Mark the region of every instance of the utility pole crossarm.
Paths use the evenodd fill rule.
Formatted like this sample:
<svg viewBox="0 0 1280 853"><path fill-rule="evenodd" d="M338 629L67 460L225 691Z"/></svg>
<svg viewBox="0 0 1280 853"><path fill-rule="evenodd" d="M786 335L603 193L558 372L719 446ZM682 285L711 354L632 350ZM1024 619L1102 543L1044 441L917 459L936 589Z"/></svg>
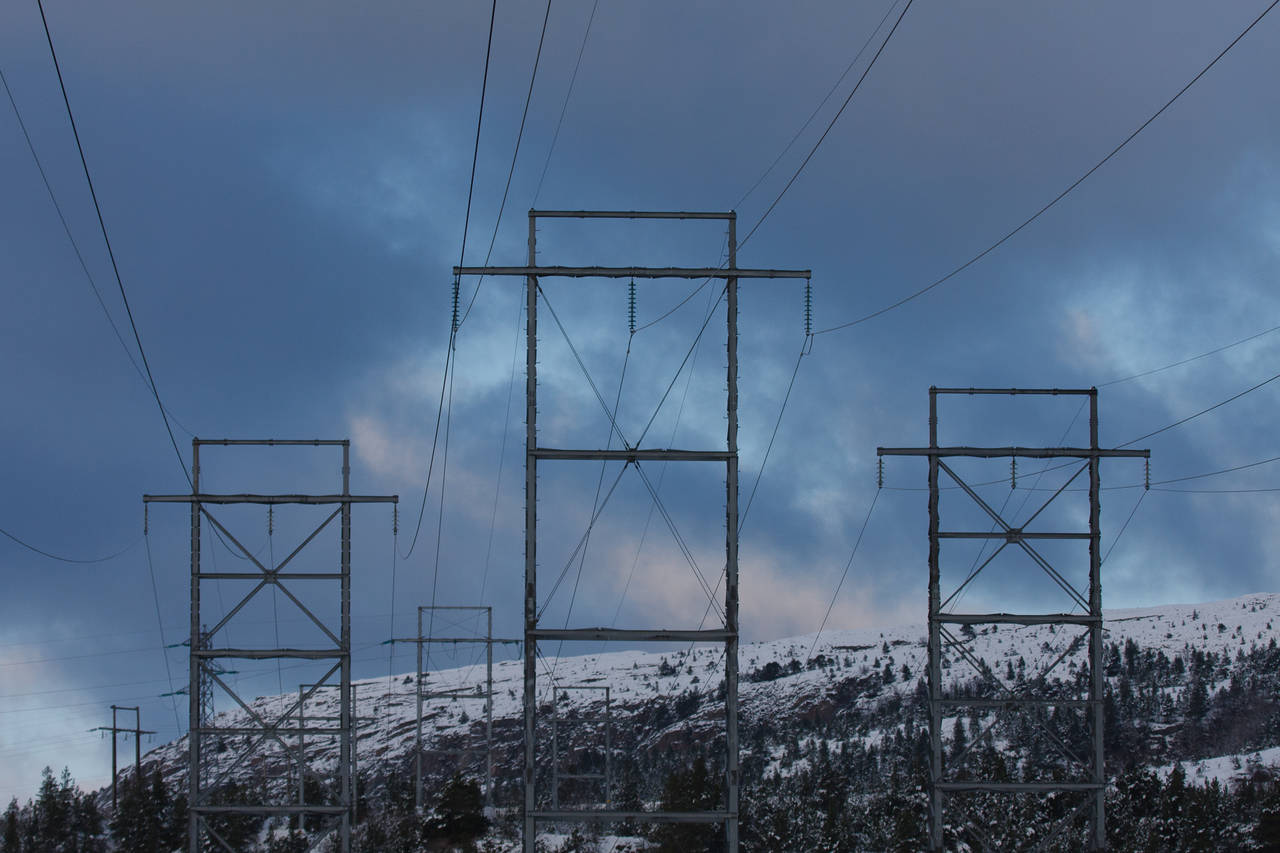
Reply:
<svg viewBox="0 0 1280 853"><path fill-rule="evenodd" d="M1006 458L1011 457L1041 459L1054 458L1150 458L1150 449L1097 449L1085 447L1061 447L1053 448L1005 447L941 446L937 447L876 447L877 456L954 457L985 458Z"/></svg>
<svg viewBox="0 0 1280 853"><path fill-rule="evenodd" d="M593 266L454 266L453 271L455 276L507 276L545 278L602 278L689 279L712 278L725 279L812 279L812 270L764 269L728 267L637 267L633 266L617 267Z"/></svg>

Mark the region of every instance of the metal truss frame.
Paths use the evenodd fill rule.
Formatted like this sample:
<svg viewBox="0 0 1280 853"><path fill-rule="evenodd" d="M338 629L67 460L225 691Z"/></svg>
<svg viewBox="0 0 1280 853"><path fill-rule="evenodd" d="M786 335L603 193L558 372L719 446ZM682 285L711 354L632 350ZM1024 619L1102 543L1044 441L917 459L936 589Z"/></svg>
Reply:
<svg viewBox="0 0 1280 853"><path fill-rule="evenodd" d="M739 578L738 573L738 281L748 278L809 280L810 270L747 269L737 267L736 212L709 212L530 210L528 216L528 266L454 267L455 276L514 276L526 279L526 417L524 703L524 768L523 851L534 853L538 822L683 822L723 824L728 853L738 853L740 779L738 713ZM725 450L697 451L627 447L618 450L541 448L537 440L537 333L539 278L543 278L724 279L727 303L727 429ZM619 642L723 642L725 651L726 715L725 810L683 813L539 808L536 778L537 666L538 642L546 640L597 640ZM726 583L722 626L706 630L622 630L600 627L553 629L540 627L537 584L537 468L540 460L618 460L637 465L650 460L721 462L726 467ZM725 266L715 268L663 267L541 266L537 264L537 224L540 219L691 220L724 221L728 228L728 258Z"/></svg>
<svg viewBox="0 0 1280 853"><path fill-rule="evenodd" d="M417 608L417 636L410 638L394 638L392 643L413 643L417 646L415 757L415 807L420 813L425 807L425 797L423 771L423 757L427 754L453 755L461 757L483 755L485 759L485 805L487 814L493 809L494 768L493 751L493 645L498 644L519 644L521 640L492 637L492 606L424 605ZM424 748L423 731L425 703L438 698L461 699L484 699L485 715L485 744L483 748L465 748L454 750ZM439 691L426 690L426 664L429 660L428 648L433 644L483 644L486 648L486 684L484 693L469 692L460 689ZM484 615L486 626L484 636L449 636L437 637L424 634L424 613L440 612L476 612ZM434 626L434 618L427 621L428 629Z"/></svg>
<svg viewBox="0 0 1280 853"><path fill-rule="evenodd" d="M931 749L930 766L929 850L944 851L944 809L951 795L980 792L1016 795L1061 792L1084 794L1085 799L1070 817L1089 806L1088 850L1106 849L1105 811L1103 614L1101 596L1100 463L1103 458L1149 458L1150 450L1100 448L1099 443L1097 389L929 388L929 447L878 447L877 456L918 456L928 458L929 532L928 684ZM996 447L942 446L938 444L938 395L1087 396L1090 408L1089 447ZM1080 771L1076 781L1014 782L985 779L949 780L944 763L942 723L944 709L974 708L996 713L987 730L1004 714L1022 712L1035 721L1061 755ZM957 457L983 459L1018 458L1083 460L1084 464L1020 526L1010 524L943 460ZM1017 614L1013 613L957 613L943 611L1009 544L1019 547L1084 613ZM1051 664L1019 689L1009 686L978 657L951 627L1000 624L1065 626L1085 629ZM1086 469L1088 473L1089 524L1088 531L1033 531L1026 529ZM940 588L940 547L943 540L1001 540L1001 545L944 600ZM940 474L944 474L990 518L994 526L988 531L945 531L940 528ZM1033 692L1068 656L1078 650L1087 636L1090 673L1088 699L1070 699ZM1086 540L1089 548L1089 581L1086 593L1074 587L1032 544L1039 540ZM941 669L944 648L964 661L992 685L1001 696L983 699L944 695ZM1053 706L1084 709L1092 743L1089 755L1079 756L1050 729L1041 714ZM986 731L972 736L969 746L951 762L961 767L969 752ZM995 849L973 824L966 829L986 849ZM957 807L968 824L975 823L965 808Z"/></svg>
<svg viewBox="0 0 1280 853"><path fill-rule="evenodd" d="M305 737L309 730L308 725L312 723L342 724L342 716L307 714L306 709L307 699L325 688L337 688L341 685L329 684L303 683L299 685L299 696L297 704L298 744L299 753L305 757ZM357 693L357 684L350 684L350 718L352 730L351 753L351 774L352 784L351 799L354 805L359 802L358 752L359 725ZM299 774L297 781L297 801L300 806L306 805L305 774ZM299 827L305 830L305 813L299 816Z"/></svg>
<svg viewBox="0 0 1280 853"><path fill-rule="evenodd" d="M551 722L552 734L552 809L560 809L559 795L561 780L594 781L602 785L603 799L606 809L612 806L613 775L612 770L613 738L613 723L611 701L611 686L580 684L553 687ZM604 773L565 773L560 771L559 735L562 723L604 726ZM603 716L579 716L562 719L559 714L559 702L569 691L603 693Z"/></svg>
<svg viewBox="0 0 1280 853"><path fill-rule="evenodd" d="M354 725L351 684L351 507L358 503L398 503L398 495L362 496L350 494L350 440L206 439L192 441L192 494L142 496L145 503L189 503L191 528L189 733L188 852L200 853L202 834L227 853L238 853L207 821L210 816L229 814L266 816L320 815L336 829L339 853L350 853L354 805ZM342 449L342 492L331 494L213 494L200 492L200 448L206 446L334 446ZM217 519L208 507L239 504L278 505L289 504L337 506L285 559L269 569ZM278 588L333 645L326 648L215 648L212 639L260 592L269 587ZM309 776L323 785L334 801L325 805L288 802L211 804L210 795L266 741L279 745L300 777ZM261 715L222 678L216 663L222 659L265 660L288 659L332 663L325 673L279 715ZM340 520L340 570L317 572L285 571L294 558L336 518ZM335 628L318 617L287 587L286 581L317 580L338 582L341 623ZM256 571L204 571L201 561L201 527L204 519L253 566ZM250 590L207 631L203 629L202 584L217 579L253 584ZM340 689L340 718L336 727L291 723L305 702L323 687ZM249 717L250 726L213 726L201 715L202 695L215 684ZM336 736L340 743L336 772L337 784L309 765L301 748L305 735ZM242 735L246 741L227 766L207 783L201 770L206 739Z"/></svg>

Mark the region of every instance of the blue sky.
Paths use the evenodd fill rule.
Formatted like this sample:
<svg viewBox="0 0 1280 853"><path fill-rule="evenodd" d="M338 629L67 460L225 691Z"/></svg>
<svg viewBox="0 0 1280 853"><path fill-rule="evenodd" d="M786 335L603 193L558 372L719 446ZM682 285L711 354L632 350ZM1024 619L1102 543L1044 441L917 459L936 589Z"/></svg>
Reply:
<svg viewBox="0 0 1280 853"><path fill-rule="evenodd" d="M354 618L357 677L412 670L411 655L378 644L407 632L418 603L492 604L498 634L521 630L523 345L520 282L486 280L458 337L442 517L438 462L414 552L407 553L422 500L448 340L451 268L459 260L488 23L487 4L112 4L53 1L46 11L134 317L185 458L191 437L351 437L356 492L401 494L399 543L387 507L357 507ZM743 633L754 640L817 631L874 496L877 503L828 625L853 627L924 620L926 521L923 493L876 489L875 446L926 443L928 385L1092 386L1168 365L1278 326L1274 280L1280 255L1280 106L1274 85L1280 23L1269 15L1171 108L1064 200L994 252L925 296L864 324L816 336L801 366L742 534ZM149 389L125 353L138 357L92 209L34 2L0 9L0 64L89 272L125 342L117 340L60 224L8 101L0 103L0 257L6 303L0 315L6 481L0 527L66 558L121 557L85 566L56 562L0 540L0 800L31 793L41 766L67 764L86 785L106 781L110 746L84 731L108 722L108 704L142 705L144 725L166 740L186 726L186 708L159 695L185 683L184 640L188 605L188 517L181 507L152 508L149 574L140 495L187 489ZM834 327L894 303L989 247L1088 170L1178 91L1265 8L1261 2L952 6L919 0L807 167L740 253L742 265L813 269L814 328ZM523 263L528 208L738 209L741 236L755 225L811 149L871 54L868 50L775 168L749 193L891 9L883 4L598 4L556 144L551 146L593 3L554 3L507 207L495 236L494 263ZM1201 600L1276 589L1275 492L1151 493L1119 488L1103 498L1104 550L1134 513L1104 572L1109 607ZM667 320L629 336L625 282L549 282L546 293L605 398L613 401L626 360L618 420L636 436L672 384L650 432L656 444L700 448L723 442L723 307L679 375L715 293L706 288ZM573 605L573 624L682 625L699 620L707 603L634 471L626 472L594 529ZM1188 416L1274 375L1280 334L1271 333L1199 360L1101 389L1102 443L1116 445ZM804 338L800 285L752 281L741 288L741 437L744 502L753 487ZM501 2L497 15L466 259L481 264L493 234L546 6ZM1270 417L1278 382L1148 440L1157 482L1276 457ZM720 226L548 223L538 237L544 263L717 265L725 245ZM942 434L975 443L1084 441L1084 421L1071 401L964 401L944 403ZM604 442L608 424L544 306L540 414L546 442L590 446ZM571 466L542 472L540 558L547 591L583 532L598 481L607 491L618 470ZM722 559L723 493L712 473L649 471L703 572L713 580ZM335 457L311 450L209 455L210 488L333 488ZM247 545L279 560L303 532L304 516L233 515ZM993 564L992 585L969 602L1037 607L1042 590L1021 566ZM1016 492L997 482L983 494L1027 516L1059 481L1026 462ZM1261 490L1277 485L1268 464L1170 487ZM682 300L686 282L638 284L640 324ZM282 600L247 617L240 636L299 627ZM239 677L248 694L293 689L302 674L268 671ZM923 462L891 460L886 486L922 488ZM1141 483L1140 464L1106 462L1104 485ZM546 618L563 622L578 564L572 564ZM1080 523L1079 495L1055 520ZM956 547L961 569L977 553Z"/></svg>

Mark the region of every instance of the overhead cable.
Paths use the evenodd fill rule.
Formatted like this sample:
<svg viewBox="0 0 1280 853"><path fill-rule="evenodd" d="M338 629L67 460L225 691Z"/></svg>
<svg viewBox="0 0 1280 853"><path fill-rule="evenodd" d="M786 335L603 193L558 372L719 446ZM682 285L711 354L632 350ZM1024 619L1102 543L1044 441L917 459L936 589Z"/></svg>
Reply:
<svg viewBox="0 0 1280 853"><path fill-rule="evenodd" d="M855 326L885 314L914 300L948 281L996 250L1053 207L1108 162L1171 106L1212 68L1280 2L1273 0L1254 20L1172 97L1099 161L1050 201L998 240L946 274L907 296L885 307L853 320L820 330L814 334L820 335Z"/></svg>
<svg viewBox="0 0 1280 853"><path fill-rule="evenodd" d="M111 554L101 557L82 559L62 556L39 548L27 542L4 529L0 527L0 534L26 549L41 556L57 561L70 564L95 564L109 561L117 558L134 549L142 538L140 537L124 548Z"/></svg>
<svg viewBox="0 0 1280 853"><path fill-rule="evenodd" d="M765 221L805 168L843 113L874 66L908 11L915 0L907 0L895 23L842 104L821 135L789 180L743 239L739 242L739 247L747 243L755 232Z"/></svg>
<svg viewBox="0 0 1280 853"><path fill-rule="evenodd" d="M518 156L537 74L551 8L551 0L548 0L529 84L518 133L501 202L485 259L484 264L487 267L490 261L507 201ZM473 307L484 279L482 274L477 281L474 291L462 316L457 325L460 327L465 322Z"/></svg>
<svg viewBox="0 0 1280 853"><path fill-rule="evenodd" d="M598 6L599 0L594 0L593 4L579 49L574 67L553 136L535 192L533 203L536 206L556 145L579 71L587 42Z"/></svg>
<svg viewBox="0 0 1280 853"><path fill-rule="evenodd" d="M185 478L191 484L191 476L177 444L167 412L163 403L130 306L93 182L79 134L43 6L43 0L37 0L38 7L65 108L102 235L108 254L113 272L146 374L149 385L163 419L166 431Z"/></svg>

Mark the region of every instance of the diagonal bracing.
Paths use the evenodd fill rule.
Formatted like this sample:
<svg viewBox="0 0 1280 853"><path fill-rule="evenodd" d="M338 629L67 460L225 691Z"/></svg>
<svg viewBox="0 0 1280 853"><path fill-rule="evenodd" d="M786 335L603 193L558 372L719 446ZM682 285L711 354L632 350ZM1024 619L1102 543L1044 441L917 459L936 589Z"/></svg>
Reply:
<svg viewBox="0 0 1280 853"><path fill-rule="evenodd" d="M1105 458L1149 458L1149 450L1105 449L1099 445L1097 389L931 388L929 392L929 446L915 448L879 447L878 456L915 456L928 458L929 565L928 664L930 740L929 850L939 853L957 840L950 832L971 837L983 850L1003 849L979 829L981 819L953 797L974 794L993 807L999 796L1084 795L1084 799L1056 825L1065 828L1080 811L1088 811L1088 833L1081 843L1091 851L1106 849L1104 800L1106 783L1103 747L1103 667L1100 530L1100 461ZM1090 439L1088 447L985 447L940 445L938 441L938 395L1086 396L1090 406ZM984 500L945 460L955 459L1076 459L1084 462L1022 525L1015 525ZM950 608L1008 546L1014 546L1071 601L1071 613L956 613ZM1012 687L975 653L963 632L979 625L1050 626L1082 629L1050 663ZM987 739L999 721L1015 717L1024 721L1046 741L1062 764L1051 779L1031 774L1032 756L1011 756L1018 778L993 778L967 772L974 747ZM1084 473L1088 472L1089 521L1087 530L1028 530L1029 526ZM944 600L941 589L941 545L946 540L996 540L999 544L981 564L975 564ZM993 523L988 530L942 530L940 508L942 474ZM1078 541L1088 543L1088 589L1079 589L1034 543L1054 540ZM1050 687L1049 676L1088 641L1088 698L1057 695ZM943 714L961 715L967 709L971 720L991 716L968 744L948 757L943 744ZM942 679L944 654L961 662L995 695L973 696L967 691L946 691ZM1083 711L1090 749L1084 755L1052 725L1047 710L1068 715ZM959 637L952 627L962 627Z"/></svg>
<svg viewBox="0 0 1280 853"><path fill-rule="evenodd" d="M188 738L188 853L200 853L209 844L228 853L239 853L218 828L217 821L225 815L315 817L322 831L313 834L311 847L332 836L338 853L350 853L355 799L355 727L351 672L351 513L354 503L398 503L395 495L351 495L349 440L205 440L193 439L192 492L188 495L144 495L144 503L187 503L191 514L191 547L190 730ZM207 445L340 447L342 456L341 491L329 494L213 494L200 491L200 448ZM325 517L277 566L267 568L208 507L243 504L334 507ZM260 646L218 647L211 640L267 587L277 588L327 640L318 648ZM276 714L263 714L224 681L219 659L262 660L292 659L311 661L326 668L322 677L300 688L297 700ZM243 787L228 795L224 786L236 769L258 759L265 745L277 748L298 780L296 792L286 785L275 791L265 784L255 793ZM200 546L202 522L207 522L241 553L255 571L224 572L204 570ZM290 565L335 519L340 521L338 571L287 571ZM210 629L203 628L202 586L217 580L252 585ZM289 587L296 581L326 581L337 585L338 623L321 618ZM201 701L215 685L239 707L246 722L235 726L218 726L202 712ZM333 772L321 772L307 761L304 746L307 735L337 737L338 757ZM305 714L305 705L322 688L338 689L338 712L331 718ZM207 779L206 757L217 760L216 774ZM321 801L309 800L307 778L316 783L310 789ZM232 744L230 757L219 756Z"/></svg>

